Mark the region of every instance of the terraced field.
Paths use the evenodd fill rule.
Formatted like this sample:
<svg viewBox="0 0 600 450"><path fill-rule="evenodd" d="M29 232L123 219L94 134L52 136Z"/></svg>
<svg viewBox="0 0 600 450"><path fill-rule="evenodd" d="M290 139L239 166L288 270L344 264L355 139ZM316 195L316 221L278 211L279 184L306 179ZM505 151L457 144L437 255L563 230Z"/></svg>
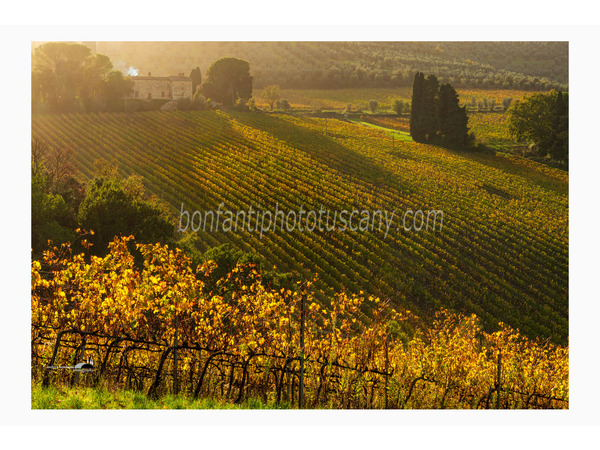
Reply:
<svg viewBox="0 0 600 450"><path fill-rule="evenodd" d="M96 159L112 162L122 174L137 173L144 177L147 188L170 204L177 219L182 202L187 210L215 210L221 201L231 212L252 208L292 210L325 208L332 211L345 209L397 211L394 223L386 237L384 230L346 232L267 232L261 237L257 232L197 232L204 249L226 242L246 251L256 251L265 261L283 271L296 271L304 278L318 273L320 297L325 304L333 291L366 292L379 295L420 314L427 314L443 306L477 314L490 329L501 320L531 336L547 337L565 345L568 334L568 173L514 157L454 153L444 149L407 141L391 140L387 131L342 121L256 113L193 112L145 112L132 114L78 114L33 116L32 136L76 149L78 169L86 179L92 176ZM402 217L407 210L443 210L443 231L406 231L402 226Z"/></svg>

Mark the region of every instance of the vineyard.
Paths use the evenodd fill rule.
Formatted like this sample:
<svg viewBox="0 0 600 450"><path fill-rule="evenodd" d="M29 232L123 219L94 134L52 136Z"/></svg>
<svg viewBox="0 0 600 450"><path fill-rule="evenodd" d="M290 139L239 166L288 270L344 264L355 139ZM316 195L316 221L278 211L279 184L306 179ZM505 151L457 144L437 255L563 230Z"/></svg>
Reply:
<svg viewBox="0 0 600 450"><path fill-rule="evenodd" d="M367 112L369 101L374 100L378 102L378 109L383 111L392 109L393 102L397 99L410 102L412 95L412 85L391 88L379 88L317 89L281 89L281 96L289 101L293 109L301 109L344 110L349 104L353 110L363 110ZM537 91L530 91L502 89L465 89L457 88L461 104L468 104L474 97L476 101L486 99L496 101L496 105L501 105L502 99L510 96L514 101L521 100L526 96L534 93ZM264 108L270 107L267 101L262 98L262 89L256 89L253 93L257 106Z"/></svg>
<svg viewBox="0 0 600 450"><path fill-rule="evenodd" d="M506 122L507 115L500 113L473 113L469 115L469 128L477 137L478 142L497 150L502 150L510 152L517 148L524 147L514 141L509 134ZM367 123L397 131L406 132L410 132L410 120L408 116L381 116L361 114L360 120Z"/></svg>
<svg viewBox="0 0 600 450"><path fill-rule="evenodd" d="M32 135L54 145L75 148L78 169L84 178L92 177L96 159L108 161L124 175L136 173L144 178L147 189L171 204L176 223L182 202L187 210L215 210L221 202L231 211L248 210L249 206L282 210L313 209L343 209L396 210L397 218L386 237L384 229L365 232L270 232L263 235L246 231L237 233L198 231L198 244L201 251L223 243L258 254L265 262L283 272L292 271L300 281L317 277L312 290L323 308L331 309L335 293L357 294L361 291L388 300L398 308L407 309L424 318L443 308L478 316L487 332L497 330L500 320L530 337L549 338L552 342L565 345L568 337L568 173L518 158L481 154L462 154L427 145L390 139L389 132L343 121L256 113L192 112L147 112L132 114L76 114L33 116ZM443 231L406 232L402 226L402 215L408 210L443 210ZM368 307L360 311L369 317Z"/></svg>
<svg viewBox="0 0 600 450"><path fill-rule="evenodd" d="M312 296L313 283L304 282L295 290L266 290L254 268L239 266L228 275L226 282L235 286L219 295L204 295L202 278L214 268L212 261L194 269L185 254L158 244L137 245L144 256L143 268L138 268L127 246L132 238L116 238L110 245L110 253L104 258L73 254L68 244L47 251L43 261L32 263L32 376L44 386L61 385L111 386L146 393L152 400L169 393L239 404L252 397L268 404L320 408L568 408L568 349L537 340L529 340L505 325L493 333L483 332L475 315L467 317L442 310L437 313L430 327L420 327L413 313L396 311L389 302L371 296L338 294L328 311ZM95 372L81 374L45 368L66 366L85 357L97 360ZM368 322L355 319L362 305L367 303L373 315Z"/></svg>

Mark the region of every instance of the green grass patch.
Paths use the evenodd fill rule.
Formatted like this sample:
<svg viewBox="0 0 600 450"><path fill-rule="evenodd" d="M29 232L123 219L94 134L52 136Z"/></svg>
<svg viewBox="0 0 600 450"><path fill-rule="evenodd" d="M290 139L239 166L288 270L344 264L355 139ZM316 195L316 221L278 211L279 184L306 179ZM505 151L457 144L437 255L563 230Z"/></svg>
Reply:
<svg viewBox="0 0 600 450"><path fill-rule="evenodd" d="M414 142L409 132L400 131L378 125L373 124L359 119L349 119L350 122L385 131L395 139L406 142Z"/></svg>
<svg viewBox="0 0 600 450"><path fill-rule="evenodd" d="M141 392L125 390L111 390L104 387L62 386L56 386L42 387L40 382L33 382L32 387L31 409L38 409L286 409L290 406L284 404L266 403L260 399L251 398L237 404L232 401L228 401L209 398L202 398L196 399L185 394L179 395L168 394L154 400Z"/></svg>

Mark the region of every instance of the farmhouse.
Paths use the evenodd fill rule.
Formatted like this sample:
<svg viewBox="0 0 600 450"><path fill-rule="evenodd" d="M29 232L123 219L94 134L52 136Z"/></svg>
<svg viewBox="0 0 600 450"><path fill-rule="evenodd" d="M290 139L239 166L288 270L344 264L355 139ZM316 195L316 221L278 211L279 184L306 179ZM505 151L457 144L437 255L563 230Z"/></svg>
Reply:
<svg viewBox="0 0 600 450"><path fill-rule="evenodd" d="M147 76L135 76L130 78L134 81L133 91L125 98L132 99L148 100L153 99L175 100L185 98L192 98L192 82L191 78L185 76L181 72L178 76L160 77L152 77L149 72Z"/></svg>

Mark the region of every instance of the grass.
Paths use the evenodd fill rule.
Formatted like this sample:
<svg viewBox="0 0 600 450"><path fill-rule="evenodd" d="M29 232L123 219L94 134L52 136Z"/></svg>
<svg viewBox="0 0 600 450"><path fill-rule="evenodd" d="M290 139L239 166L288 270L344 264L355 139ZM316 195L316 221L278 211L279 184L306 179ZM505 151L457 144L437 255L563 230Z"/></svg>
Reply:
<svg viewBox="0 0 600 450"><path fill-rule="evenodd" d="M279 405L270 402L265 404L261 399L251 398L238 404L232 402L222 401L211 398L203 398L195 399L187 395L167 395L153 399L141 392L116 389L108 389L104 387L64 386L64 385L44 387L38 382L32 382L32 392L31 409L38 409L170 409L287 409L288 405L284 403Z"/></svg>
<svg viewBox="0 0 600 450"><path fill-rule="evenodd" d="M393 136L395 140L398 140L408 142L414 142L409 132L392 129L387 126L376 125L376 124L366 121L358 119L350 119L349 121L353 123L359 124L387 132L389 135Z"/></svg>

